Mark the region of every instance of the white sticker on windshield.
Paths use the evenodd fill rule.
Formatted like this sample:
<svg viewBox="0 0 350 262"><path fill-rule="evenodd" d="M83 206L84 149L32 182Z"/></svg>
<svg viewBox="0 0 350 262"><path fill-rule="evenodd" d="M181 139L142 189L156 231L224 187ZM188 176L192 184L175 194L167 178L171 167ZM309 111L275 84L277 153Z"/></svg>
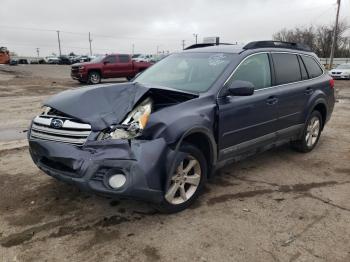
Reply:
<svg viewBox="0 0 350 262"><path fill-rule="evenodd" d="M225 62L226 57L225 55L221 53L222 54L217 54L213 55L208 58L208 64L211 66L217 66Z"/></svg>

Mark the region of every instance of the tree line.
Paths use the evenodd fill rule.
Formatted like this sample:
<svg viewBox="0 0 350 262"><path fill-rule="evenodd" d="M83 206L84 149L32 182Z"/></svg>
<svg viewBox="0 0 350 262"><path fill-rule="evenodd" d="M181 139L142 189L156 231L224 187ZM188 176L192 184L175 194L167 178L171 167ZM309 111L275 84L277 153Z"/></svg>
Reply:
<svg viewBox="0 0 350 262"><path fill-rule="evenodd" d="M293 29L288 29L284 28L273 35L273 39L277 41L295 42L302 43L307 45L320 57L324 58L328 58L330 55L332 45L332 41L334 30L334 26L320 25L312 25L308 27L297 27ZM336 35L335 51L334 56L337 57L350 57L350 37L346 37L344 33L350 27L343 21L339 23L338 28Z"/></svg>

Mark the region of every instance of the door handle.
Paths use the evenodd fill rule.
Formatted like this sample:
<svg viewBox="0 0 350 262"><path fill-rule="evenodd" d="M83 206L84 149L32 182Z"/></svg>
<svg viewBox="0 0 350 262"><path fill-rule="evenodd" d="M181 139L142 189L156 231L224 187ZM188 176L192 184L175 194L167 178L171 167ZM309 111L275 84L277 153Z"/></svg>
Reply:
<svg viewBox="0 0 350 262"><path fill-rule="evenodd" d="M305 95L309 95L313 93L315 91L311 88L310 87L306 88L306 89L304 93Z"/></svg>
<svg viewBox="0 0 350 262"><path fill-rule="evenodd" d="M266 103L269 105L273 105L277 103L278 102L278 98L274 96L270 96L272 97L267 98Z"/></svg>

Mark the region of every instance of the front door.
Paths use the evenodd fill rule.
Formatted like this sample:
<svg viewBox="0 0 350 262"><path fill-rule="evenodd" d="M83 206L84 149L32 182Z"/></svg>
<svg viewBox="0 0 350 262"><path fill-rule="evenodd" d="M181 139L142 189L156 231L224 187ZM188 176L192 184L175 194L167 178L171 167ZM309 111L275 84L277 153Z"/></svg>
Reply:
<svg viewBox="0 0 350 262"><path fill-rule="evenodd" d="M272 87L270 63L269 58L267 53L259 53L248 57L240 64L229 81L239 80L251 82L255 88L254 94L250 96L223 96L218 99L219 115L219 156L220 160L224 160L245 152L259 146L273 142L276 138L276 123L278 115L276 110L279 100L279 89L276 87Z"/></svg>

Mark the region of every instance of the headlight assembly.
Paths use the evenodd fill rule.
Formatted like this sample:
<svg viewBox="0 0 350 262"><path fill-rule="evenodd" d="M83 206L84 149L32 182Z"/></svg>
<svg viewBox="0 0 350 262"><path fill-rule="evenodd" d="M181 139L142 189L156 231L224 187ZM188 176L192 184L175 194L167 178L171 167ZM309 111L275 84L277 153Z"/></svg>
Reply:
<svg viewBox="0 0 350 262"><path fill-rule="evenodd" d="M150 115L152 111L152 106L153 102L151 98L147 98L129 113L121 125L118 125L114 127L111 127L109 132L102 132L97 140L112 139L131 139L141 135L142 131L146 126Z"/></svg>
<svg viewBox="0 0 350 262"><path fill-rule="evenodd" d="M51 109L51 108L46 106L42 106L42 115L47 115Z"/></svg>

